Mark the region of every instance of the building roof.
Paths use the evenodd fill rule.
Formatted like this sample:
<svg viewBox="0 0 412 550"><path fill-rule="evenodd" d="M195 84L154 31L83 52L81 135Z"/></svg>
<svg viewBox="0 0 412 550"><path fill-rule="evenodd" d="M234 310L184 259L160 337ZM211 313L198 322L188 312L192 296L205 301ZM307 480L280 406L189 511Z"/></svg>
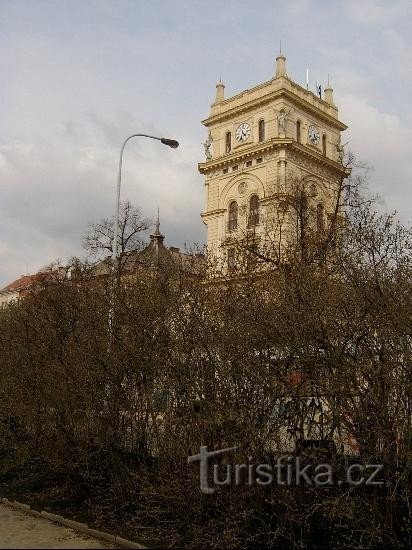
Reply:
<svg viewBox="0 0 412 550"><path fill-rule="evenodd" d="M33 286L38 283L44 282L50 278L51 274L50 272L41 272L36 274L28 275L23 275L11 283L0 289L0 292L19 292L30 289Z"/></svg>
<svg viewBox="0 0 412 550"><path fill-rule="evenodd" d="M201 265L204 260L203 254L192 254L181 252L179 248L174 246L166 247L164 243L165 236L160 231L159 213L158 213L155 230L150 236L150 241L148 245L140 250L133 250L123 253L122 258L123 273L132 273L141 269L160 269L173 266L180 269L194 274L200 271ZM107 275L111 272L112 266L112 257L107 257L92 268L95 275Z"/></svg>

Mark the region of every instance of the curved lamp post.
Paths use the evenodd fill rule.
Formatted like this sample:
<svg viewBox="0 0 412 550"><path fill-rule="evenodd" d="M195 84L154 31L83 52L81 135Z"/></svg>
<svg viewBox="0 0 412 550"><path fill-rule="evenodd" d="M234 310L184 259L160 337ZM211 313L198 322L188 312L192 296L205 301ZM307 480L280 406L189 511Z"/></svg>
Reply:
<svg viewBox="0 0 412 550"><path fill-rule="evenodd" d="M157 140L166 145L174 149L175 149L180 145L176 140L160 137L153 136L144 134L133 134L126 138L122 145L120 153L118 173L116 197L115 220L114 233L112 249L112 266L114 271L116 266L117 260L117 252L118 226L119 220L120 198L121 178L123 155L124 150L126 145L129 140L135 137L144 137Z"/></svg>
<svg viewBox="0 0 412 550"><path fill-rule="evenodd" d="M122 145L120 152L116 194L115 220L114 233L112 247L112 273L113 281L111 303L109 314L109 327L110 333L112 336L114 305L114 278L117 267L118 245L117 241L118 237L119 212L120 208L120 199L121 179L122 171L123 153L126 145L129 140L135 137L143 137L158 140L163 144L175 149L179 146L178 141L172 139L144 134L138 133L140 134L133 134L126 138Z"/></svg>

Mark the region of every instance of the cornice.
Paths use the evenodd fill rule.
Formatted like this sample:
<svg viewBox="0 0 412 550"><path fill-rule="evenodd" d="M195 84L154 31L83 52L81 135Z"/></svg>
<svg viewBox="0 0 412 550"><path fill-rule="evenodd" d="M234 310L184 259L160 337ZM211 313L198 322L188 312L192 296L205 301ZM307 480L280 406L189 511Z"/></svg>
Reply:
<svg viewBox="0 0 412 550"><path fill-rule="evenodd" d="M319 163L320 164L329 168L343 175L350 175L351 169L346 168L340 163L329 158L310 146L299 143L293 140L291 149L295 152L299 152L304 156Z"/></svg>
<svg viewBox="0 0 412 550"><path fill-rule="evenodd" d="M270 203L274 201L281 201L285 200L290 197L287 193L283 193L277 192L263 198L259 200L259 203L262 204Z"/></svg>
<svg viewBox="0 0 412 550"><path fill-rule="evenodd" d="M201 218L205 219L204 218L218 215L223 213L227 210L223 209L216 209L211 211L201 213Z"/></svg>
<svg viewBox="0 0 412 550"><path fill-rule="evenodd" d="M201 174L207 174L217 169L231 165L248 159L252 157L258 157L259 155L274 151L278 149L290 149L299 153L343 175L349 175L351 171L339 163L325 156L316 150L307 145L300 144L291 138L272 138L271 140L240 149L203 163L198 163L198 169Z"/></svg>
<svg viewBox="0 0 412 550"><path fill-rule="evenodd" d="M240 105L235 106L223 112L211 116L203 120L202 124L207 127L226 120L227 119L235 118L238 115L255 109L260 106L264 105L282 97L285 97L295 104L310 112L319 119L323 120L330 125L342 131L347 129L347 126L336 118L320 109L315 105L311 104L285 88L280 88L262 96Z"/></svg>
<svg viewBox="0 0 412 550"><path fill-rule="evenodd" d="M228 166L234 163L249 159L250 157L254 157L285 146L293 141L291 138L284 139L282 138L273 138L265 142L251 145L249 147L240 149L234 150L215 159L202 163L198 163L198 169L200 173L204 174L216 169L217 168Z"/></svg>

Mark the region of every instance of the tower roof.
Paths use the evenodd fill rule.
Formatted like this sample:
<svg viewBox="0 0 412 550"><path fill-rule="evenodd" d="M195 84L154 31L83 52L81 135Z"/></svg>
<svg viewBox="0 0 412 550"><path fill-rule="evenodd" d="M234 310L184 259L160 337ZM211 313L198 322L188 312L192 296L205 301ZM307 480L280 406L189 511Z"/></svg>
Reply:
<svg viewBox="0 0 412 550"><path fill-rule="evenodd" d="M160 220L159 209L158 207L157 214L157 218L154 233L150 235L151 242L155 244L155 246L158 246L163 244L164 236L160 231Z"/></svg>
<svg viewBox="0 0 412 550"><path fill-rule="evenodd" d="M333 93L329 84L325 90L325 98L323 99L313 92L292 80L286 72L286 57L281 51L276 58L276 73L271 79L227 98L223 96L223 84L218 84L219 97L211 106L210 115L201 122L207 127L211 126L226 119L232 119L238 114L243 115L259 106L271 103L279 98L285 98L296 106L303 108L314 116L340 131L345 130L347 126L338 119L338 110L333 100Z"/></svg>

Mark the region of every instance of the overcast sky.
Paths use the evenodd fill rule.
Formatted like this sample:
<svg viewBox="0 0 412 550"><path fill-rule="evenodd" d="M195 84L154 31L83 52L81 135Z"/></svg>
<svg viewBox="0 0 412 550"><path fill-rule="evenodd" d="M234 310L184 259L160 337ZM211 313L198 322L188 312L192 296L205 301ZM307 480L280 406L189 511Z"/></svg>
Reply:
<svg viewBox="0 0 412 550"><path fill-rule="evenodd" d="M350 148L374 168L370 176L371 189L384 197L387 210L397 209L404 222L410 220L412 173L411 153L412 135L412 1L391 1L255 0L200 0L0 0L0 273L0 287L27 271L32 273L52 260L82 254L81 237L89 223L112 214L119 150L123 138L134 132L161 134L179 139L181 147L175 151L151 141L130 141L125 152L122 195L140 207L145 215L153 218L158 204L161 212L161 227L169 246L204 241L205 231L199 215L203 207L203 183L196 166L203 158L205 131L199 121L208 115L217 81L221 75L228 96L272 78L281 39L290 78L304 85L309 66L311 86L330 77L341 118L349 127L344 141L350 140Z"/></svg>

